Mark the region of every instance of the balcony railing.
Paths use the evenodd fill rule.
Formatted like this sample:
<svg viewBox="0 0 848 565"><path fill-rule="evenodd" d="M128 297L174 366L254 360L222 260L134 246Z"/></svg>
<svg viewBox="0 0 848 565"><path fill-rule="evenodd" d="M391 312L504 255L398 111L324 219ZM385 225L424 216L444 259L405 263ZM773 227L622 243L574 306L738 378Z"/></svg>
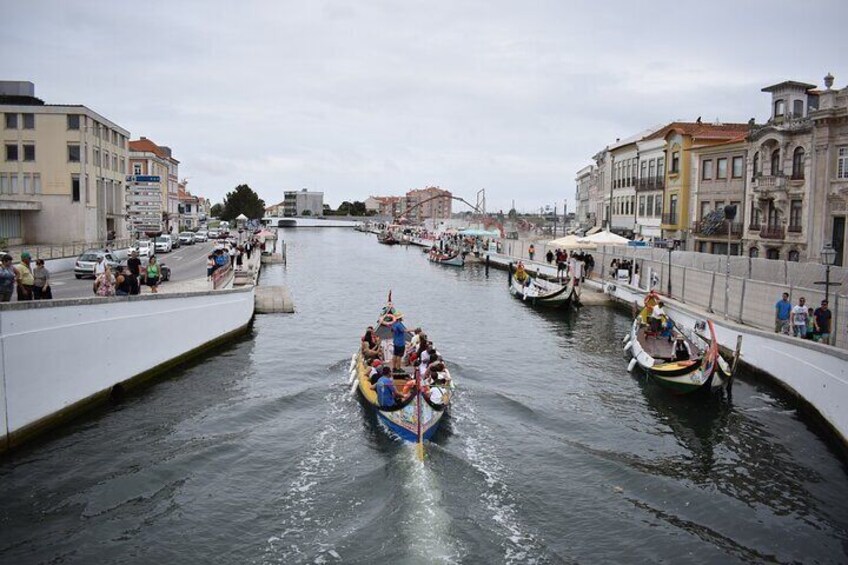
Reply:
<svg viewBox="0 0 848 565"><path fill-rule="evenodd" d="M677 225L679 216L676 212L671 213L662 213L662 225Z"/></svg>
<svg viewBox="0 0 848 565"><path fill-rule="evenodd" d="M697 221L692 223L691 230L695 235L710 237L715 237L722 236L727 237L728 233L728 225L726 221L718 222ZM730 235L738 237L742 235L743 231L743 227L741 223L730 223Z"/></svg>
<svg viewBox="0 0 848 565"><path fill-rule="evenodd" d="M769 175L765 176L758 176L753 179L753 190L776 190L785 188L786 184L786 177L782 175Z"/></svg>
<svg viewBox="0 0 848 565"><path fill-rule="evenodd" d="M749 231L760 231L761 227L761 225L758 221L757 223L751 222L748 228Z"/></svg>
<svg viewBox="0 0 848 565"><path fill-rule="evenodd" d="M800 225L789 225L787 229L788 233L801 233L802 231L802 226Z"/></svg>
<svg viewBox="0 0 848 565"><path fill-rule="evenodd" d="M759 234L761 238L768 239L785 239L785 228L782 226L763 226L761 229Z"/></svg>
<svg viewBox="0 0 848 565"><path fill-rule="evenodd" d="M635 185L636 191L660 190L664 188L664 177L660 176L652 177L641 178L636 181Z"/></svg>

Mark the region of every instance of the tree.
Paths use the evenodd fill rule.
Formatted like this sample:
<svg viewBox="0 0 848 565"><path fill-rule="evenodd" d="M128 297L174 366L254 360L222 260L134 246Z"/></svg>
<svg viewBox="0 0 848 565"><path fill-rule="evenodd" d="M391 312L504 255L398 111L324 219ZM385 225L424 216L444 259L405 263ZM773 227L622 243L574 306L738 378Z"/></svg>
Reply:
<svg viewBox="0 0 848 565"><path fill-rule="evenodd" d="M265 203L247 184L242 184L236 187L234 191L228 193L224 199L223 208L219 217L223 220L230 221L235 219L238 215L243 214L250 219L258 219L263 217L265 209Z"/></svg>
<svg viewBox="0 0 848 565"><path fill-rule="evenodd" d="M312 214L311 210L305 209L307 210L303 210L302 215L303 216L311 216Z"/></svg>
<svg viewBox="0 0 848 565"><path fill-rule="evenodd" d="M210 212L210 216L212 217L219 218L223 211L223 204L217 203L211 207Z"/></svg>

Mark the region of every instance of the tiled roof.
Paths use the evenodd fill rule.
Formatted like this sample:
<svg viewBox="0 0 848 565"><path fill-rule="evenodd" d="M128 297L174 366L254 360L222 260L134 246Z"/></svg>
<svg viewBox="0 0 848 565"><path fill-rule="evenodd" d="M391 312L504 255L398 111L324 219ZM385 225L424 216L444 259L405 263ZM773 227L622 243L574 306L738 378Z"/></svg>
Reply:
<svg viewBox="0 0 848 565"><path fill-rule="evenodd" d="M684 135L688 135L694 138L701 139L728 140L741 136L743 138L749 133L750 127L748 123L727 123L717 124L690 122L672 122L645 139L652 139L665 138L671 131L677 131Z"/></svg>
<svg viewBox="0 0 848 565"><path fill-rule="evenodd" d="M142 139L129 141L129 150L139 152L148 152L153 153L162 159L169 160L179 163L180 162L172 158L168 153L155 143L149 139L145 138L140 138Z"/></svg>

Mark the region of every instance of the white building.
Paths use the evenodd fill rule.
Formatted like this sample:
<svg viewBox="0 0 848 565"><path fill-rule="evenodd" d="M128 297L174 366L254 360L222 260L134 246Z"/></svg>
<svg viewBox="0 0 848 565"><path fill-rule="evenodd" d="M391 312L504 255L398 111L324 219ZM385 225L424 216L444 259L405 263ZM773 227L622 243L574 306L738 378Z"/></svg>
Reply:
<svg viewBox="0 0 848 565"><path fill-rule="evenodd" d="M636 210L636 235L645 239L660 238L661 234L662 205L665 174L665 139L645 139L637 142L638 160L638 177L636 183L636 193L637 197Z"/></svg>
<svg viewBox="0 0 848 565"><path fill-rule="evenodd" d="M34 96L35 88L32 82L0 81L0 109L3 158L0 162L0 238L6 239L8 244L33 243L53 244L104 241L110 231L118 237L126 237L124 182L128 159L127 147L128 131L83 105L48 105Z"/></svg>
<svg viewBox="0 0 848 565"><path fill-rule="evenodd" d="M305 188L299 191L288 191L284 192L283 210L283 215L287 217L296 216L323 216L323 192L309 191Z"/></svg>

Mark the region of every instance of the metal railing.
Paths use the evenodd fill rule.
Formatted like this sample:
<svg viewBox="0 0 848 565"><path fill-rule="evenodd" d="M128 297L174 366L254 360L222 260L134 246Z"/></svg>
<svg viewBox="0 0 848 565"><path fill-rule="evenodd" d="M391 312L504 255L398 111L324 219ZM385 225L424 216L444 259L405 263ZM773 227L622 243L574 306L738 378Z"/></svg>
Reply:
<svg viewBox="0 0 848 565"><path fill-rule="evenodd" d="M782 226L762 226L762 227L759 233L760 237L766 239L785 239L785 228Z"/></svg>
<svg viewBox="0 0 848 565"><path fill-rule="evenodd" d="M712 237L719 236L728 236L728 225L726 221L716 224L712 222L697 221L692 223L691 230L695 235ZM743 225L740 223L730 223L730 236L741 236L743 232Z"/></svg>
<svg viewBox="0 0 848 565"><path fill-rule="evenodd" d="M789 225L787 229L788 233L801 233L802 231L802 225Z"/></svg>
<svg viewBox="0 0 848 565"><path fill-rule="evenodd" d="M20 260L20 254L25 251L29 252L33 259L45 259L45 260L66 258L78 256L88 249L125 249L131 246L134 241L130 238L121 238L117 239L92 241L88 242L72 242L60 244L27 244L11 246L3 251L10 253L15 261Z"/></svg>
<svg viewBox="0 0 848 565"><path fill-rule="evenodd" d="M642 178L638 179L635 186L637 191L642 191L663 189L665 185L664 181L664 177L660 176L650 177Z"/></svg>

